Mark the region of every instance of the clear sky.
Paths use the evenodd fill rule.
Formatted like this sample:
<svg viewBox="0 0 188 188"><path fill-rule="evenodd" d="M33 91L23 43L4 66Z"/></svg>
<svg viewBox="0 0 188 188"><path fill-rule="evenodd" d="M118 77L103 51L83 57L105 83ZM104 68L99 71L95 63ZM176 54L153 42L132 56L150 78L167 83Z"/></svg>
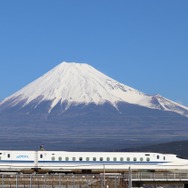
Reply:
<svg viewBox="0 0 188 188"><path fill-rule="evenodd" d="M167 98L188 106L188 0L85 0L0 0L0 92L0 101L12 94L51 69L63 61L86 63L122 83L148 94L159 94Z"/></svg>

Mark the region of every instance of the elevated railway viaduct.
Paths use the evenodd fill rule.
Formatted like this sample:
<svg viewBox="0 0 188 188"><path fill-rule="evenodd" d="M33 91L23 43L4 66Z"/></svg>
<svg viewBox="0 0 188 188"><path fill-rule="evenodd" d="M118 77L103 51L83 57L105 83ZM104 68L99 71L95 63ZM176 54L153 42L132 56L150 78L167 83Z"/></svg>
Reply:
<svg viewBox="0 0 188 188"><path fill-rule="evenodd" d="M11 187L12 188L71 188L170 188L188 188L188 172L132 172L128 172L123 174L117 173L112 173L90 174L66 174L62 173L56 174L18 174L2 173L0 176L0 187L3 188Z"/></svg>

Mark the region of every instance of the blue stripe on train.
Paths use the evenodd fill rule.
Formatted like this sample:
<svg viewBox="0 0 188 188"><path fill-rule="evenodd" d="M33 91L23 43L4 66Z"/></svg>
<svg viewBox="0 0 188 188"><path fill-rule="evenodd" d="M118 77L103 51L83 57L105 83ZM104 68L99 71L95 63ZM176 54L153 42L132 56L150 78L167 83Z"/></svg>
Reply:
<svg viewBox="0 0 188 188"><path fill-rule="evenodd" d="M153 164L153 165L167 163L169 162L160 162L156 161L150 162L146 162L142 161L144 162L136 161L138 162L132 161L128 161L130 162L124 161L125 162L121 161L123 162L106 161L38 161L38 163L66 163L70 164L71 163L75 163L79 164L81 163L88 164L86 163L93 164L141 164L139 165L143 164L147 165L145 164Z"/></svg>
<svg viewBox="0 0 188 188"><path fill-rule="evenodd" d="M25 161L21 160L23 161L13 160L0 160L0 163L34 163L34 161Z"/></svg>
<svg viewBox="0 0 188 188"><path fill-rule="evenodd" d="M42 163L55 164L53 163L58 164L58 163L61 164L66 163L70 164L72 163L81 164L79 163L88 164L111 164L115 165L122 164L122 165L129 164L146 165L146 164L150 165L154 165L159 164L168 163L167 161L163 162L159 161L148 161L150 162L144 161L120 161L122 162L116 161L118 162L110 161L38 161L38 163ZM32 161L22 160L0 160L0 163L34 163L34 161L30 160Z"/></svg>

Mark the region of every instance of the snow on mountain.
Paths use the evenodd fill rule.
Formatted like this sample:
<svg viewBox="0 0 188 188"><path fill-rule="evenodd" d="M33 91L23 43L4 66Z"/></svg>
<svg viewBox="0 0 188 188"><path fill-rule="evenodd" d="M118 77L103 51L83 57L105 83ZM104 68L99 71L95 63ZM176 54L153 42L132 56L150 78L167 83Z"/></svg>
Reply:
<svg viewBox="0 0 188 188"><path fill-rule="evenodd" d="M188 107L182 105L172 101L159 95L159 94L156 95L147 97L149 98L145 100L147 100L149 104L149 106L147 107L151 108L167 111L172 111L188 117Z"/></svg>
<svg viewBox="0 0 188 188"><path fill-rule="evenodd" d="M152 96L120 83L109 77L100 72L88 64L70 63L63 62L39 78L29 84L20 90L9 97L5 98L0 104L2 105L8 102L9 106L15 106L22 101L22 107L26 106L33 101L37 99L37 103L35 107L44 101L51 101L49 112L59 103L67 103L67 108L73 104L85 104L94 103L98 105L107 102L111 103L116 109L118 102L124 102L138 105L150 108L164 110L169 111L173 111L182 115L188 116L188 107L178 104L165 98L159 95Z"/></svg>

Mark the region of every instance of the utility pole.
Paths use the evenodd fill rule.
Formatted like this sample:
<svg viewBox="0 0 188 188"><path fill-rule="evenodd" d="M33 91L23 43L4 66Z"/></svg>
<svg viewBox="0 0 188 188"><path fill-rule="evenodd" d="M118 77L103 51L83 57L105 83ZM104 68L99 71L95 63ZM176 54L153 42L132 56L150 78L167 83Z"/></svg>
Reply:
<svg viewBox="0 0 188 188"><path fill-rule="evenodd" d="M129 167L129 181L128 188L132 188L132 174L131 167Z"/></svg>
<svg viewBox="0 0 188 188"><path fill-rule="evenodd" d="M106 182L105 175L105 164L103 164L103 177L104 185L103 183L104 187L105 188L106 184L105 180Z"/></svg>

